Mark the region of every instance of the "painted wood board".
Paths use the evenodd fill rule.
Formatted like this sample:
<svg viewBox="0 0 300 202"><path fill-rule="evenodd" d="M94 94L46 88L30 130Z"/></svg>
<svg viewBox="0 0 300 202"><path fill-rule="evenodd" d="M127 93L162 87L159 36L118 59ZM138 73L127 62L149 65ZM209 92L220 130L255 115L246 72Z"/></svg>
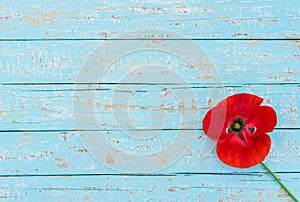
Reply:
<svg viewBox="0 0 300 202"><path fill-rule="evenodd" d="M73 85L5 85L0 87L2 92L0 101L1 117L0 125L2 131L13 130L29 131L42 130L46 131L51 130L120 130L120 129L134 132L138 130L183 129L202 129L201 121L204 117L205 113L211 108L213 103L220 101L211 94L209 86L205 84L179 84L175 85L165 84L158 84L154 85L144 84L101 84L99 85L80 85L80 89L75 90ZM264 104L274 107L278 114L278 121L277 128L300 128L300 121L297 115L299 107L300 84L254 85L244 85L225 86L219 85L214 87L226 96L243 92L256 94L265 99ZM183 125L179 124L185 116L190 116L195 118L189 124ZM188 96L191 103L182 103L182 100L177 96L183 94ZM83 118L79 120L80 124L76 123L75 118L84 114L88 115L86 119ZM162 123L151 123L159 116ZM76 94L81 93L91 92L91 94ZM80 106L76 107L79 102ZM197 123L193 124L195 120Z"/></svg>
<svg viewBox="0 0 300 202"><path fill-rule="evenodd" d="M191 175L187 174L159 176L128 176L112 175L62 176L51 176L39 177L33 176L13 178L0 178L1 183L5 185L0 186L0 196L2 200L51 201L147 201L234 201L242 199L247 199L244 201L290 201L288 197L266 173L248 174L246 173L242 175L215 175L209 174ZM291 174L280 174L284 181L293 191L297 192L297 186L299 183L299 179Z"/></svg>
<svg viewBox="0 0 300 202"><path fill-rule="evenodd" d="M55 132L2 132L0 139L3 143L1 147L0 162L0 175L18 176L43 175L55 175L98 174L115 174L124 173L123 171L111 169L117 156L111 156L107 152L107 162L101 163L99 159L95 159L83 145L77 132L63 131ZM211 148L205 155L205 158L201 157L202 148L207 140L202 131L194 131L189 131L196 134L196 138L183 156L174 163L162 165L161 170L149 174L200 173L217 173L221 174L246 173L258 173L265 171L260 165L247 169L236 169L225 165L219 161L215 153L215 149ZM269 134L272 139L272 144L271 151L265 162L271 167L274 172L295 173L296 178L298 174L300 165L299 157L300 158L299 144L300 140L299 134L299 130L279 130L277 129ZM150 140L133 140L120 131L110 131L99 133L106 137L108 142L123 152L130 152L136 155L150 155L162 149L166 148L179 132L175 130L169 130L167 131L162 131L158 134L156 139ZM161 159L154 159L155 162L168 162ZM89 131L92 136L96 131Z"/></svg>
<svg viewBox="0 0 300 202"><path fill-rule="evenodd" d="M213 64L214 68L218 74L219 82L223 84L274 83L299 83L299 69L300 45L298 40L264 41L251 40L247 41L195 41L191 42L163 40L155 40L143 41L143 51L134 46L138 41L127 41L122 42L128 46L133 46L134 53L119 56L117 62L107 67L103 67L99 65L99 69L106 68L106 71L99 73L99 80L97 83L105 82L112 83L122 83L122 78L134 70L151 64L170 69L181 76L188 83L204 83L203 77L208 75L214 78L216 75L209 74L206 70L197 73L195 69L191 68L191 61L186 61L178 55L157 51L163 49L165 44L177 45L194 44L204 52L198 57L206 57L210 58ZM95 50L105 50L111 47L118 48L119 41L102 42L88 41L45 41L41 42L0 42L0 81L2 84L7 83L76 83L78 75ZM187 48L176 51L180 53L194 54ZM195 73L199 76L195 78ZM211 82L207 79L206 83Z"/></svg>
<svg viewBox="0 0 300 202"><path fill-rule="evenodd" d="M170 30L194 39L259 39L263 38L270 39L284 39L295 38L299 39L299 2L295 0L289 2L272 0L264 1L261 0L257 1L198 1L193 0L181 1L168 0L163 2L155 1L115 0L117 1L88 1L78 2L68 1L42 0L40 1L36 0L25 3L19 0L1 2L0 13L1 27L0 38L6 40L11 40L70 39L106 39L115 38L123 33L143 29L153 29ZM170 35L158 35L157 38L175 38ZM141 35L134 38L144 38L148 36Z"/></svg>

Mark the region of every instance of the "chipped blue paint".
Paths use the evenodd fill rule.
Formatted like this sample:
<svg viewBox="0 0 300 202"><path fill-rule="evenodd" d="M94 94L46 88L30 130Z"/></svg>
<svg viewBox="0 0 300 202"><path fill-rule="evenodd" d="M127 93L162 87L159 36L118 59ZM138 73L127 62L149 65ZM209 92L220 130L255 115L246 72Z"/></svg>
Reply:
<svg viewBox="0 0 300 202"><path fill-rule="evenodd" d="M300 171L299 157L300 123L298 112L300 107L299 32L299 12L300 4L295 0L289 2L272 0L266 1L178 1L168 0L163 2L153 1L84 1L78 2L50 0L26 2L14 0L0 3L0 172L0 200L39 201L228 201L288 201L289 198L279 186L260 165L247 169L235 169L221 163L213 150L205 159L200 159L199 152L205 138L201 126L201 119L214 102L208 93L208 87L217 87L227 95L243 92L254 93L264 98L264 104L273 106L278 115L278 124L271 134L272 140L271 151L266 160L266 164L275 172L297 197L299 197ZM86 119L85 130L92 134L96 131L100 131L109 139L110 143L123 150L143 155L147 155L165 148L180 131L180 111L184 110L172 93L191 89L196 98L196 106L184 106L200 113L199 128L188 128L198 136L184 156L175 163L158 172L146 175L133 173L121 174L102 165L93 158L83 146L79 139L76 126L73 120L72 100L76 99L73 91L77 76L86 59L98 46L104 46L108 38L118 40L118 35L130 31L153 28L172 31L192 39L210 56L222 81L216 84L204 84L202 78L196 78L193 69L178 57L164 53L143 50L123 57L110 67L99 84L82 84L82 91L92 90L96 93L92 108L78 109L84 113L97 113L97 125L90 123ZM170 68L183 77L188 84L171 83L173 85L159 84L153 85L119 84L120 79L133 68L152 63ZM112 108L126 108L136 130L149 125L149 115L152 110L160 110L165 116L166 124L160 128L149 128L160 132L154 139L140 140L133 139L120 131L112 114ZM142 88L133 94L133 100L128 105L118 106L111 105L113 90L117 85L135 85ZM165 40L150 40L154 38L173 40L172 36L141 36L133 37L140 40L146 38L150 47L158 43L163 44ZM107 162L114 163L114 156L107 156ZM216 76L208 73L201 76Z"/></svg>

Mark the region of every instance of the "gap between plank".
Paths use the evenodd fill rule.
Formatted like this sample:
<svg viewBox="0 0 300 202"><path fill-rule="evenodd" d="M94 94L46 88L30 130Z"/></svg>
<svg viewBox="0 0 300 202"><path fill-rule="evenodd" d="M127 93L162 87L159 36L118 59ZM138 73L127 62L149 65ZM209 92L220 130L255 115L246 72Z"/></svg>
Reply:
<svg viewBox="0 0 300 202"><path fill-rule="evenodd" d="M259 176L263 174L267 174L269 172L243 172L237 173L239 172L226 173L206 172L177 172L173 173L144 173L106 173L100 174L100 173L74 174L33 174L25 175L27 174L19 175L0 175L0 178L11 178L32 177L66 177L64 176L71 177L78 177L99 176L142 176L154 177L175 176L180 176L201 175L232 175L237 176L235 175L242 176L246 176L244 175L251 176ZM300 172L290 172L281 171L277 172L273 172L276 174L300 174Z"/></svg>
<svg viewBox="0 0 300 202"><path fill-rule="evenodd" d="M180 85L203 85L203 83L123 83L113 82L93 83L75 83L77 82L64 83L62 82L58 83L52 82L54 83L41 83L27 82L13 83L7 82L5 83L0 83L0 85L6 86L13 85L11 86L18 85L175 85L173 86ZM267 82L265 83L240 83L236 84L222 83L206 83L204 84L214 88L218 87L237 87L251 85L300 85L300 82L286 82L288 83L281 82L269 83L271 82Z"/></svg>
<svg viewBox="0 0 300 202"><path fill-rule="evenodd" d="M239 38L233 39L235 38L203 38L199 39L173 38L172 39L168 38L131 38L133 39L127 38L122 39L118 38L104 39L94 38L56 38L38 39L40 38L32 39L20 39L22 38L16 39L0 39L0 42L13 42L17 41L21 42L36 41L116 41L120 40L124 41L127 40L131 41L136 40L143 40L141 41L148 40L166 40L172 41L183 40L190 41L188 40L197 41L296 41L300 39L300 38L275 38L274 39L270 38L252 38L254 39Z"/></svg>
<svg viewBox="0 0 300 202"><path fill-rule="evenodd" d="M27 130L23 129L25 130L0 130L0 133L15 133L22 132L26 133L33 132L44 132L42 133L51 132L69 132L86 131L91 131L91 132L95 131L112 132L116 131L120 131L121 130L111 129L113 130L107 129L103 130L85 129L69 129L63 130L65 129L49 130ZM183 131L181 130L188 131L203 131L203 129L150 129L144 130L140 129L142 130L122 130L125 131L162 131ZM300 130L300 128L274 128L274 130Z"/></svg>

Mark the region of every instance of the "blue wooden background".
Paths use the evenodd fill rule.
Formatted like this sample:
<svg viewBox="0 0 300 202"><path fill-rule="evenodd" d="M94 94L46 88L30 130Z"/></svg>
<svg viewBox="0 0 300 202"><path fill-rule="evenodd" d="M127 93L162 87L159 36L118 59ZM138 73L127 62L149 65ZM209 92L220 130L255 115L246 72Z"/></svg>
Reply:
<svg viewBox="0 0 300 202"><path fill-rule="evenodd" d="M78 128L74 122L72 103L74 99L74 87L78 73L92 52L107 41L118 41L120 34L145 29L168 30L182 35L199 45L211 59L222 81L219 85L224 91L226 96L242 92L254 93L264 98L264 103L274 107L278 115L278 124L271 134L272 142L271 150L265 162L274 171L296 196L300 198L300 118L299 114L300 106L300 42L300 4L298 0L287 1L267 0L229 0L207 1L187 0L183 1L171 0L160 1L154 0L76 1L40 0L25 1L17 0L2 0L0 4L0 181L0 198L4 200L35 201L212 201L292 201L289 197L260 165L247 169L237 169L221 164L213 150L204 160L199 158L200 147L205 139L201 126L201 119L214 102L208 93L207 84L199 82L192 74L184 68L184 62L157 52L145 53L141 51L124 57L104 76L104 83L86 83L81 85L81 91L94 90L98 92L94 108L99 116L97 124L87 122L85 128ZM91 156L80 140L78 131L83 130L90 133L105 132L113 145L117 146L123 150L149 155L165 147L182 128L178 122L179 111L187 109L179 106L172 95L159 99L166 84L156 85L144 85L140 91L136 92L128 112L134 125L139 128L149 125L149 114L151 110L162 110L166 115L166 128L150 128L146 130L160 130L160 138L139 143L120 131L112 116L112 109L125 107L121 105L112 105L111 100L114 90L119 86L127 89L126 83L118 83L118 79L132 68L148 64L155 64L172 68L187 81L189 85L177 83L167 86L170 92L175 94L186 88L192 89L199 104L194 108L200 113L199 128L188 129L198 137L178 161L164 169L153 173L123 173L107 168ZM162 35L156 36L129 36L128 45L131 41L147 39L151 43L163 43L174 38ZM82 108L81 113L91 113L95 110ZM160 108L161 104L171 103L168 107ZM108 157L108 163L114 163L113 157Z"/></svg>

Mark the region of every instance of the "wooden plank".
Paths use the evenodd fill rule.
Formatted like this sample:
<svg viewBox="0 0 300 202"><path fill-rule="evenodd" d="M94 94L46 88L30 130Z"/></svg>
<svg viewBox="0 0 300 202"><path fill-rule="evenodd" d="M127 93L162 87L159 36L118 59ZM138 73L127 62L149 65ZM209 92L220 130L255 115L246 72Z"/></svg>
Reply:
<svg viewBox="0 0 300 202"><path fill-rule="evenodd" d="M154 1L138 1L134 0L124 1L120 0L112 1L93 1L74 2L51 0L35 0L25 5L21 0L10 1L2 2L0 7L1 33L0 32L1 39L22 39L24 40L37 39L104 39L117 37L121 33L143 29L152 29L169 30L186 36L195 39L236 39L271 38L275 39L282 38L299 38L299 2L296 0L290 1L288 4L284 1L240 1L195 1L191 0L183 1L178 1L168 0L158 4ZM173 38L172 35L163 35L156 38ZM135 36L141 38L149 37L148 35Z"/></svg>
<svg viewBox="0 0 300 202"><path fill-rule="evenodd" d="M216 86L214 87L224 95L217 97L211 93L212 88L204 84L195 84L191 85L183 84L172 85L168 84L155 85L135 84L106 84L94 85L86 84L75 90L73 85L6 85L0 86L1 92L1 115L0 124L1 130L93 130L130 130L134 131L147 129L149 130L172 129L196 129L201 128L201 121L208 110L213 104L230 95L244 92L256 94L265 99L264 105L270 105L277 111L278 117L278 123L277 128L299 128L300 124L298 113L300 106L299 100L300 92L299 84L258 85ZM75 123L74 118L79 117L85 117ZM181 124L181 119L185 119L186 125ZM161 119L161 122L153 122L157 118ZM188 117L194 117L193 120L188 120ZM180 98L183 94L185 98Z"/></svg>
<svg viewBox="0 0 300 202"><path fill-rule="evenodd" d="M294 83L300 81L299 77L300 73L299 65L299 41L185 41L181 41L151 40L149 41L112 41L108 42L82 41L58 41L30 42L0 42L0 83L76 83L78 75L86 62L95 49L100 50L104 50L103 55L106 55L105 50L114 48L116 54L121 42L123 46L129 46L132 52L121 56L114 62L111 57L107 56L104 61L113 63L111 65L107 64L107 66L99 64L99 80L97 83L105 82L120 83L125 75L129 75L136 70L140 69L148 65L155 65L160 68L167 68L182 77L186 83L196 83L203 82L206 77L206 83L218 81L225 84L262 83ZM210 58L214 66L215 74L213 74L206 69L190 68L194 61L186 61L183 55L191 55L191 58L196 59ZM169 53L158 51L166 49L165 45L174 46L180 45L183 48ZM188 46L192 44L198 46L203 50L203 54L197 55ZM108 70L103 72L103 67ZM141 50L141 46L147 49ZM170 83L174 81L167 79ZM140 42L143 45L136 45Z"/></svg>
<svg viewBox="0 0 300 202"><path fill-rule="evenodd" d="M99 161L93 158L88 151L83 145L77 132L63 131L58 132L0 132L0 139L2 143L0 149L0 176L10 175L12 176L19 175L65 175L88 174L113 174L124 173L127 169L118 169L114 163L113 159L117 160L119 156L112 156L108 153L102 154L108 156L107 161ZM195 133L196 137L191 146L187 145L187 149L183 147L179 148L187 152L174 163L169 163L169 159L162 161L159 159L153 159L153 164L159 164L157 173L165 174L186 173L223 173L228 174L232 173L263 172L263 167L259 165L246 169L238 169L227 166L217 159L214 147L208 147L207 151L203 149L206 143L206 137L202 131L195 131L191 130L190 133ZM299 147L300 139L299 130L276 130L271 133L272 145L271 150L265 161L274 172L299 172L300 162L300 154ZM165 151L180 132L175 130L169 130L167 131L161 131L156 135L154 139L136 139L128 136L120 131L110 131L99 133L99 135L103 135L111 145L119 149L121 154L125 151L129 156L140 155L144 155L145 159L154 154L160 151ZM89 131L88 134L93 135L96 131ZM100 143L94 143L100 147L104 145ZM168 154L164 154L167 159Z"/></svg>
<svg viewBox="0 0 300 202"><path fill-rule="evenodd" d="M272 180L268 174L264 173L246 175L186 175L164 176L68 176L46 177L28 177L6 178L0 178L1 184L1 199L5 200L34 201L44 200L51 201L142 201L214 201L250 201L292 201L283 190L279 188L277 183ZM299 174L279 174L284 183L299 197Z"/></svg>

